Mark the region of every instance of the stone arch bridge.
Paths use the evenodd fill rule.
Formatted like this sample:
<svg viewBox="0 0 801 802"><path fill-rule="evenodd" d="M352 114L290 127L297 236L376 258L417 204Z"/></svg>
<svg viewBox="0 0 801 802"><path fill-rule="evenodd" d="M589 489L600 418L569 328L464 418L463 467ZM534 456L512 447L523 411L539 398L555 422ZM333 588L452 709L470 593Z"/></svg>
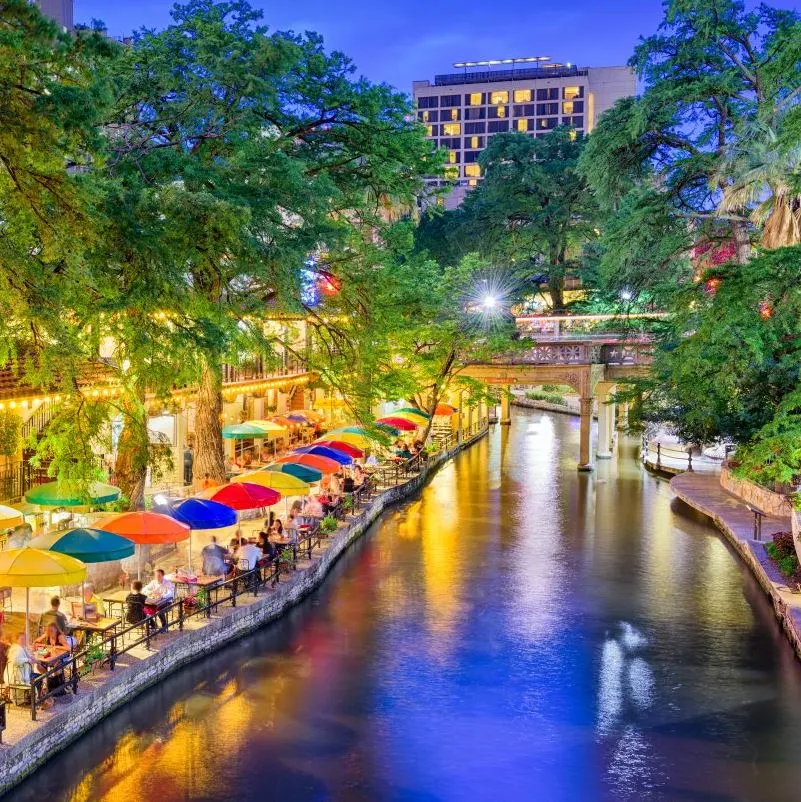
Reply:
<svg viewBox="0 0 801 802"><path fill-rule="evenodd" d="M651 341L645 338L621 339L607 335L582 338L552 339L546 342L539 342L512 354L482 363L467 363L459 373L490 384L503 386L508 392L503 394L501 424L510 423L509 390L513 384L536 385L548 383L568 385L580 395L580 427L579 470L592 470L591 428L593 403L597 397L599 404L599 417L598 458L610 458L616 415L615 405L610 400L618 385L647 373L651 362Z"/></svg>

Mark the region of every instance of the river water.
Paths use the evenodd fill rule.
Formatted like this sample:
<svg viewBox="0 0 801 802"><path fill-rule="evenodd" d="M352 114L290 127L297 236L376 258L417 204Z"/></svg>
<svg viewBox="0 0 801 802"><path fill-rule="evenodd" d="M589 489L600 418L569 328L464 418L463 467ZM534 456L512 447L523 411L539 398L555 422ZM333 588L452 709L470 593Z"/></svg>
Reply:
<svg viewBox="0 0 801 802"><path fill-rule="evenodd" d="M326 584L284 620L173 676L117 713L11 794L13 800L96 802L103 800L279 800L283 802L388 802L684 800L797 800L801 782L801 671L756 584L714 530L672 499L667 483L642 473L633 444L623 444L618 460L600 463L592 476L576 473L577 420L533 411L516 411L512 429L498 430L443 468L418 498L388 513L338 564Z"/></svg>

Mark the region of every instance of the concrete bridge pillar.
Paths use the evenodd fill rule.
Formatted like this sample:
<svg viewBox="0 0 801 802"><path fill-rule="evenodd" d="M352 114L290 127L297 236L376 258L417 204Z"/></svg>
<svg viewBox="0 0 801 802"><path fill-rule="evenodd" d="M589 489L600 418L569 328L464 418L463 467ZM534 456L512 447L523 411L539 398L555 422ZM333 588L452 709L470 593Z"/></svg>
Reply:
<svg viewBox="0 0 801 802"><path fill-rule="evenodd" d="M613 454L615 430L615 404L610 401L616 385L605 382L600 382L597 387L598 399L598 445L597 458L602 459L610 459Z"/></svg>
<svg viewBox="0 0 801 802"><path fill-rule="evenodd" d="M511 390L511 386L504 386L501 398L501 408L500 425L511 425L511 406L510 402Z"/></svg>
<svg viewBox="0 0 801 802"><path fill-rule="evenodd" d="M579 471L591 471L593 467L592 464L592 451L591 436L593 405L593 397L582 397L580 400L580 450L578 468Z"/></svg>

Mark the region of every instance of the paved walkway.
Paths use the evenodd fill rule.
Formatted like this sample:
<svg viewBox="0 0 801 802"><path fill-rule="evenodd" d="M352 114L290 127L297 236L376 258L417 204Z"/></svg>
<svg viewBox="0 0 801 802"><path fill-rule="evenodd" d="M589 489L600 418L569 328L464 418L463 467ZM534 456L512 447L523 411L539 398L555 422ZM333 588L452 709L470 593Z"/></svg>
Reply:
<svg viewBox="0 0 801 802"><path fill-rule="evenodd" d="M777 615L783 621L785 628L795 630L790 635L798 653L801 642L801 592L789 586L788 582L768 556L763 545L777 532L792 530L790 518L775 518L764 516L762 524L762 543L754 540L754 516L742 500L721 488L718 476L708 474L684 473L673 478L669 485L675 495L690 506L710 517L753 570L758 580L773 602Z"/></svg>

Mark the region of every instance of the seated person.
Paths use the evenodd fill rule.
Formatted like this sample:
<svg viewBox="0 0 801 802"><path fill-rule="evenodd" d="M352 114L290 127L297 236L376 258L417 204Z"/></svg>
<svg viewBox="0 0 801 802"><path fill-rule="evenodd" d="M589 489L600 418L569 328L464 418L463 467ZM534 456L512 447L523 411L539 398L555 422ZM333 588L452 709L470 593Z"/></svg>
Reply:
<svg viewBox="0 0 801 802"><path fill-rule="evenodd" d="M277 550L274 545L270 542L268 533L263 530L258 535L256 546L261 549L263 558L270 561L276 556Z"/></svg>
<svg viewBox="0 0 801 802"><path fill-rule="evenodd" d="M276 518L273 523L271 533L273 537L280 538L284 538L284 530L282 522L280 519Z"/></svg>
<svg viewBox="0 0 801 802"><path fill-rule="evenodd" d="M165 572L161 568L155 570L155 578L143 588L143 592L146 596L145 614L148 616L158 614L158 618L161 625L161 630L166 632L167 624L166 614L162 612L164 608L170 605L174 599L174 585L165 579Z"/></svg>
<svg viewBox="0 0 801 802"><path fill-rule="evenodd" d="M51 598L49 610L41 614L39 622L39 629L40 633L44 632L50 623L54 623L61 634L68 635L70 631L67 617L60 609L60 599L57 595Z"/></svg>
<svg viewBox="0 0 801 802"><path fill-rule="evenodd" d="M131 591L125 599L126 609L125 619L128 624L137 624L142 622L145 617L145 606L147 597L142 591L143 587L142 582L137 580L133 582Z"/></svg>
<svg viewBox="0 0 801 802"><path fill-rule="evenodd" d="M313 496L308 496L303 509L303 513L304 517L313 518L322 518L324 513L322 505L319 499Z"/></svg>
<svg viewBox="0 0 801 802"><path fill-rule="evenodd" d="M364 470L361 465L356 465L353 472L353 479L354 487L359 488L364 484L365 478L365 474Z"/></svg>
<svg viewBox="0 0 801 802"><path fill-rule="evenodd" d="M370 468L374 468L378 467L379 463L377 456L373 453L370 453L365 460L365 467Z"/></svg>
<svg viewBox="0 0 801 802"><path fill-rule="evenodd" d="M353 493L356 485L353 476L345 476L342 483L342 487L344 494Z"/></svg>
<svg viewBox="0 0 801 802"><path fill-rule="evenodd" d="M236 556L238 569L250 571L256 568L259 560L262 556L262 551L255 545L248 542L244 542L237 551Z"/></svg>
<svg viewBox="0 0 801 802"><path fill-rule="evenodd" d="M409 459L413 456L407 445L404 442L400 447L395 450L395 456L401 460L405 460Z"/></svg>
<svg viewBox="0 0 801 802"><path fill-rule="evenodd" d="M96 618L103 614L103 605L101 599L94 593L94 586L90 583L86 583L83 588L82 603L88 607L87 615L91 615L92 611L94 611L94 617Z"/></svg>
<svg viewBox="0 0 801 802"><path fill-rule="evenodd" d="M205 576L221 576L225 575L227 569L225 564L226 550L218 544L216 536L212 536L209 544L204 547L201 552L202 562L202 571Z"/></svg>
<svg viewBox="0 0 801 802"><path fill-rule="evenodd" d="M251 465L253 460L250 452L247 452L242 459L242 468L249 468Z"/></svg>
<svg viewBox="0 0 801 802"><path fill-rule="evenodd" d="M6 663L2 678L3 683L10 685L29 685L34 674L33 667L33 659L27 647L26 633L22 632L17 637L16 641L9 646L6 656Z"/></svg>

